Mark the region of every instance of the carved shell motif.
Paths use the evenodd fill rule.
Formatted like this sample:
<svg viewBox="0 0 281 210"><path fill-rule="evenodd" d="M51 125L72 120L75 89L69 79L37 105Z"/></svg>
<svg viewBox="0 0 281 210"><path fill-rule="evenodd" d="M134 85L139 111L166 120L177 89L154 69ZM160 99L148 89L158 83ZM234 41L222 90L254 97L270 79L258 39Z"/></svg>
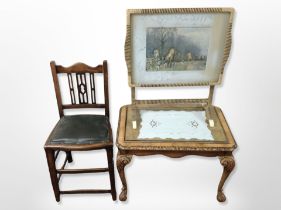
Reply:
<svg viewBox="0 0 281 210"><path fill-rule="evenodd" d="M117 158L117 168L119 172L121 170L131 161L132 157L131 155L127 156L123 155L118 155Z"/></svg>
<svg viewBox="0 0 281 210"><path fill-rule="evenodd" d="M220 162L221 164L227 172L231 172L235 166L235 162L233 157L231 156L222 156L224 157L220 157Z"/></svg>

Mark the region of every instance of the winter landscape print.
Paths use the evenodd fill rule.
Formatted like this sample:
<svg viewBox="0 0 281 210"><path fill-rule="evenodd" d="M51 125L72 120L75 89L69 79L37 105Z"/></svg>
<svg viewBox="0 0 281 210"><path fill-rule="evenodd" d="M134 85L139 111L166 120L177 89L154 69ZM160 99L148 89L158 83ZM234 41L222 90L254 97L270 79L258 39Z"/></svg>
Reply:
<svg viewBox="0 0 281 210"><path fill-rule="evenodd" d="M210 28L194 27L189 27L185 28L179 27L164 27L160 28L146 28L146 71L177 71L200 70L205 70L206 66L210 34Z"/></svg>

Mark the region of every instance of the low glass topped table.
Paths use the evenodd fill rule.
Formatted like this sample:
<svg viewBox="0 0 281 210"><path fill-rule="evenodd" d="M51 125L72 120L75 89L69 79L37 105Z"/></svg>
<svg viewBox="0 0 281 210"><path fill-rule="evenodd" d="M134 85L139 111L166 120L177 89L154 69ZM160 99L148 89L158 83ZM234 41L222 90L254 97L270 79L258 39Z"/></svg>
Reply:
<svg viewBox="0 0 281 210"><path fill-rule="evenodd" d="M167 105L163 104L159 105L147 104L139 105L130 105L122 107L120 111L118 131L117 142L118 151L117 162L117 167L123 186L119 199L124 202L127 198L127 185L124 172L124 167L130 162L133 155L137 155L141 156L159 154L175 158L182 157L188 155L198 155L212 157L218 156L224 168L223 174L219 185L217 199L222 202L226 199L222 190L224 182L234 167L234 160L231 152L236 148L236 144L221 110L217 107L212 106L202 107L188 107L182 104Z"/></svg>

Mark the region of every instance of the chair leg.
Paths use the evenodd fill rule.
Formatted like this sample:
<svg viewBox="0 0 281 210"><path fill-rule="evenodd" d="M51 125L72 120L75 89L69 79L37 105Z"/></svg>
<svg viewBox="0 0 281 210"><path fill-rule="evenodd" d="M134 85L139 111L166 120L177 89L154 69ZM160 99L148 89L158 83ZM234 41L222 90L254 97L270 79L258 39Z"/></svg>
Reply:
<svg viewBox="0 0 281 210"><path fill-rule="evenodd" d="M108 148L106 149L107 155L108 164L110 180L111 190L112 199L115 201L116 199L116 193L115 180L114 171L113 154L113 148L111 147L112 148Z"/></svg>
<svg viewBox="0 0 281 210"><path fill-rule="evenodd" d="M57 203L58 202L60 201L60 194L58 180L56 169L55 161L55 157L54 150L45 149L47 159L50 175L53 188L53 189Z"/></svg>
<svg viewBox="0 0 281 210"><path fill-rule="evenodd" d="M71 151L66 151L66 154L68 162L69 163L73 162L73 160L72 156Z"/></svg>

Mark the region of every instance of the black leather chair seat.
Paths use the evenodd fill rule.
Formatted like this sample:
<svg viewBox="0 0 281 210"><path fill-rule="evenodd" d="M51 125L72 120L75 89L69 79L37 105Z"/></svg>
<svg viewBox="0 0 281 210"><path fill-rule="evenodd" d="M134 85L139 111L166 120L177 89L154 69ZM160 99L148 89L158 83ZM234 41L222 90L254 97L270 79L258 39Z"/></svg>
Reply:
<svg viewBox="0 0 281 210"><path fill-rule="evenodd" d="M91 144L109 142L109 121L107 117L102 115L68 115L70 116L65 116L61 118L55 127L49 138L49 143L52 144Z"/></svg>

